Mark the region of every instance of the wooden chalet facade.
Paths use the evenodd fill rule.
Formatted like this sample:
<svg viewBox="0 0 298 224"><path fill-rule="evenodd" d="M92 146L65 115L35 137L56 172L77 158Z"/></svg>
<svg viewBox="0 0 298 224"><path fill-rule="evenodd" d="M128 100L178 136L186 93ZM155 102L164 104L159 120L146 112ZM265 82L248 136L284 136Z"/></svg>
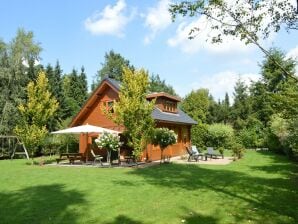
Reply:
<svg viewBox="0 0 298 224"><path fill-rule="evenodd" d="M166 127L172 130L174 130L178 137L177 143L166 148L163 155L174 156L185 154L185 146L190 144L190 136L191 126L197 123L180 109L179 109L177 105L180 101L180 99L174 96L162 92L160 93L152 93L146 96L147 100L156 99L156 105L152 113L152 117L155 119L156 127ZM70 126L72 127L87 124L98 126L119 131L123 131L124 127L119 126L105 116L102 110L103 106L108 108L112 107L114 101L118 99L118 94L120 90L120 83L115 80L109 78L105 78L89 98L79 112L73 119ZM160 160L160 148L149 144L144 151L141 159L148 161ZM84 153L88 158L88 144L91 144L93 140L89 136L87 144L85 135L81 133L80 140L80 153ZM125 148L121 148L120 153L123 156L129 153L129 150ZM102 150L97 153L106 154Z"/></svg>

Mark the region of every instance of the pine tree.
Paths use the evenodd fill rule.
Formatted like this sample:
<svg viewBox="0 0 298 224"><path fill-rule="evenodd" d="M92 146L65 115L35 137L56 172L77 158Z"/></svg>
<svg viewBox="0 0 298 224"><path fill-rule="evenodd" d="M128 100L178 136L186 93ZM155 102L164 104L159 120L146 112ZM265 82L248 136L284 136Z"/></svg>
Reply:
<svg viewBox="0 0 298 224"><path fill-rule="evenodd" d="M87 82L86 75L84 69L84 67L82 67L80 75L78 75L77 69L73 69L71 74L65 75L63 78L63 87L66 105L67 105L66 109L68 118L73 116L78 112L85 102L88 96L87 87Z"/></svg>
<svg viewBox="0 0 298 224"><path fill-rule="evenodd" d="M230 107L229 96L227 92L225 95L225 99L223 101L221 105L222 105L222 115L224 124L227 124L229 122L230 118L230 114L231 112Z"/></svg>
<svg viewBox="0 0 298 224"><path fill-rule="evenodd" d="M120 81L122 81L123 67L127 67L132 70L134 70L135 69L133 65L131 65L129 60L125 59L122 55L111 50L107 53L105 53L105 59L104 63L101 64L102 68L98 70L92 85L92 90L94 90L102 80L106 77L107 77Z"/></svg>
<svg viewBox="0 0 298 224"><path fill-rule="evenodd" d="M165 80L161 80L160 76L158 74L156 75L152 74L150 77L149 91L152 92L164 92L173 95L177 95L175 91L171 85L166 84Z"/></svg>
<svg viewBox="0 0 298 224"><path fill-rule="evenodd" d="M80 91L79 97L80 96L78 100L80 106L84 106L83 105L87 99L88 95L88 88L87 77L86 75L84 66L81 67L81 72L79 76L78 77L78 83Z"/></svg>
<svg viewBox="0 0 298 224"><path fill-rule="evenodd" d="M244 82L240 79L239 78L235 85L234 90L234 103L232 107L232 110L231 117L233 120L234 124L234 128L238 129L242 129L245 125L245 122L249 115L251 109L249 100L248 89Z"/></svg>

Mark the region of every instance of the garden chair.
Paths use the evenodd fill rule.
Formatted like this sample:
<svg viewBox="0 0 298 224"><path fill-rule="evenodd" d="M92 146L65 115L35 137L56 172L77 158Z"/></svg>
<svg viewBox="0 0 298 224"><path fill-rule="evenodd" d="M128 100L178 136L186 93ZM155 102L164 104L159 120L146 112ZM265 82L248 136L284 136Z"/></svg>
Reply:
<svg viewBox="0 0 298 224"><path fill-rule="evenodd" d="M186 147L186 149L189 155L188 160L190 162L192 160L198 161L199 157L199 156L203 156L203 154L199 153L196 147L197 146L192 146L189 148L190 147Z"/></svg>
<svg viewBox="0 0 298 224"><path fill-rule="evenodd" d="M209 156L210 156L210 158L216 157L214 158L221 157L223 158L223 155L215 152L213 147L207 147L207 151L206 155Z"/></svg>
<svg viewBox="0 0 298 224"><path fill-rule="evenodd" d="M94 162L93 163L95 166L95 162L97 161L101 162L100 163L102 167L103 165L102 161L103 157L99 155L96 155L93 150L94 149L91 149L91 153L94 158Z"/></svg>

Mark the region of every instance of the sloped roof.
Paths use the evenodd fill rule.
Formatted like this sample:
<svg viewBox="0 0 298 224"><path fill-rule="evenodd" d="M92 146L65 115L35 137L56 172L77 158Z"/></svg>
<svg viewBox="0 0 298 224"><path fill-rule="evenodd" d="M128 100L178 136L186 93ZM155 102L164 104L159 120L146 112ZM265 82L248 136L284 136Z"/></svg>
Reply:
<svg viewBox="0 0 298 224"><path fill-rule="evenodd" d="M148 99L150 99L160 97L165 97L177 102L181 102L181 99L180 98L169 94L164 92L154 92L149 94L145 97Z"/></svg>
<svg viewBox="0 0 298 224"><path fill-rule="evenodd" d="M194 120L180 109L179 107L178 109L178 113L170 113L161 111L159 108L155 107L152 113L152 117L156 120L160 121L177 123L194 125L198 123Z"/></svg>
<svg viewBox="0 0 298 224"><path fill-rule="evenodd" d="M180 109L178 107L178 113L172 113L164 112L159 109L156 106L152 113L152 116L155 120L160 121L174 123L186 124L191 125L196 124L198 123ZM85 111L89 109L90 103L91 105L95 102L96 96L100 95L101 89L103 85L103 83L106 83L119 92L120 91L121 83L118 81L107 77L102 80L102 81L99 85L94 91L81 109L78 113L73 119L70 125L72 127L75 123L84 112ZM153 94L149 94L147 98L162 96L168 97L177 101L180 101L180 99L174 96L172 96L168 94L163 93L157 94L159 93L155 93Z"/></svg>
<svg viewBox="0 0 298 224"><path fill-rule="evenodd" d="M116 89L120 91L121 83L118 81L117 80L106 77L107 78L104 78L102 82L105 81L106 81L113 85Z"/></svg>

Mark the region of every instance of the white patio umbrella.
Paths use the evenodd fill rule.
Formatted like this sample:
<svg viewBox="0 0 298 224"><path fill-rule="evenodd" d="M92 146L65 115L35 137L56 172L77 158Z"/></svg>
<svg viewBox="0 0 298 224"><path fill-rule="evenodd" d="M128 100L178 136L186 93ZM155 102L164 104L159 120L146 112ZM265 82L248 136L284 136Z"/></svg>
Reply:
<svg viewBox="0 0 298 224"><path fill-rule="evenodd" d="M87 150L86 156L86 160L87 162L88 152L88 135L92 133L102 133L106 132L114 134L119 134L120 132L113 130L104 128L97 126L86 124L84 125L78 126L61 130L52 132L50 133L55 134L86 134Z"/></svg>
<svg viewBox="0 0 298 224"><path fill-rule="evenodd" d="M55 134L72 134L70 133L77 134L81 134L98 133L109 132L107 133L119 134L120 132L113 130L104 128L97 126L95 126L87 124L85 125L83 125L74 127L61 130L53 132L50 133Z"/></svg>

